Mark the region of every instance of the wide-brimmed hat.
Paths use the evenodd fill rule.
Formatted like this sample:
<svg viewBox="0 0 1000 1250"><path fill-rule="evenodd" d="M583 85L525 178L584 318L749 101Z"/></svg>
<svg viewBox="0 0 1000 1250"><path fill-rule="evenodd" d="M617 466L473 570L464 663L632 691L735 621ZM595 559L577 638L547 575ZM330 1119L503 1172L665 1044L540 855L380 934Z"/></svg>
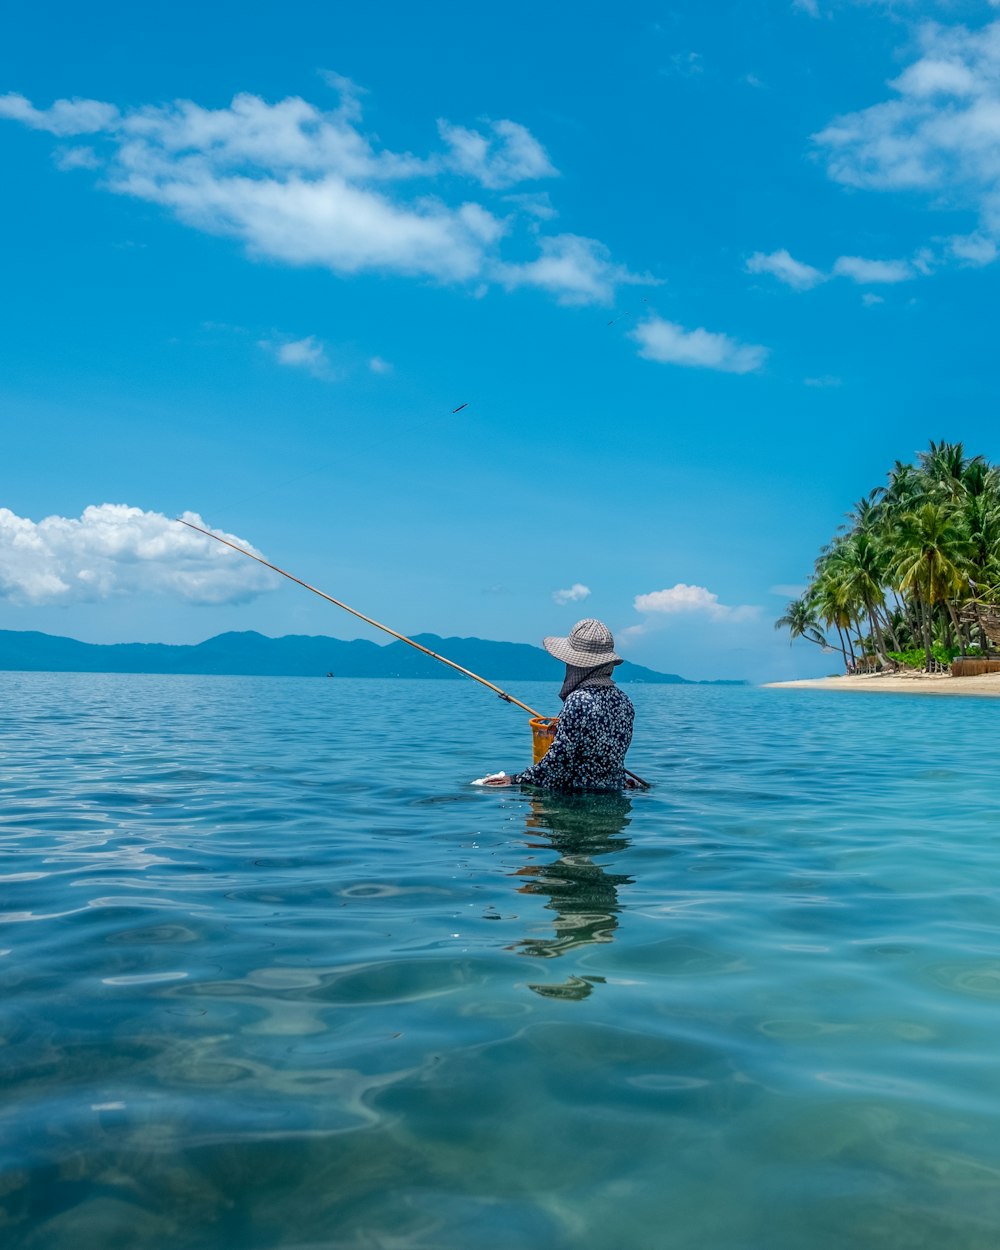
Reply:
<svg viewBox="0 0 1000 1250"><path fill-rule="evenodd" d="M604 623L590 617L577 623L570 632L568 637L544 637L543 647L557 659L577 667L594 668L610 664L617 665L624 661L615 653L613 635Z"/></svg>

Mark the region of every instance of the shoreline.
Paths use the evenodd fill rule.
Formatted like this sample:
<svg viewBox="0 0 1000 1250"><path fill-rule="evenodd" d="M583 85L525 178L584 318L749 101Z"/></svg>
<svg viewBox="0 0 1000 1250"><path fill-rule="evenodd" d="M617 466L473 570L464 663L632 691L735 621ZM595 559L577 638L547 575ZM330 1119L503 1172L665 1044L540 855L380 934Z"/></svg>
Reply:
<svg viewBox="0 0 1000 1250"><path fill-rule="evenodd" d="M762 683L762 688L775 689L810 689L951 696L1000 697L1000 673L992 673L969 677L953 677L948 674L919 674L893 675L852 675Z"/></svg>

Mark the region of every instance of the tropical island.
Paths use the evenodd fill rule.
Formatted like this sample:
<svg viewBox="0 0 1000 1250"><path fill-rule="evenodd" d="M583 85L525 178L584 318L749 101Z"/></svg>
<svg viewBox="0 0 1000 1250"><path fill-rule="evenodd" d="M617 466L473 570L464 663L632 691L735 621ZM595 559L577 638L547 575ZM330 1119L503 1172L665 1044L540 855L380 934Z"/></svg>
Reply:
<svg viewBox="0 0 1000 1250"><path fill-rule="evenodd" d="M895 462L884 486L877 486L853 506L846 523L817 556L812 578L802 596L790 602L774 628L789 630L791 640L803 639L841 657L846 677L868 677L867 688L895 688L897 679L977 678L975 693L1000 693L1000 468L979 455L967 455L963 443L933 442L913 463ZM780 684L830 684L827 680Z"/></svg>

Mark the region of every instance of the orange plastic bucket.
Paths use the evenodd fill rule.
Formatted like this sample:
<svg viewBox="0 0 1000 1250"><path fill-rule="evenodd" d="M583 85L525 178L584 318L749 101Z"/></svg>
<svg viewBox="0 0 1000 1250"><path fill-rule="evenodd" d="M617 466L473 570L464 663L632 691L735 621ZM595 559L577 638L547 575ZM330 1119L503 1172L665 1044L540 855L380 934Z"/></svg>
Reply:
<svg viewBox="0 0 1000 1250"><path fill-rule="evenodd" d="M557 718L533 717L530 721L532 736L533 763L537 764L543 757L551 746L556 732Z"/></svg>

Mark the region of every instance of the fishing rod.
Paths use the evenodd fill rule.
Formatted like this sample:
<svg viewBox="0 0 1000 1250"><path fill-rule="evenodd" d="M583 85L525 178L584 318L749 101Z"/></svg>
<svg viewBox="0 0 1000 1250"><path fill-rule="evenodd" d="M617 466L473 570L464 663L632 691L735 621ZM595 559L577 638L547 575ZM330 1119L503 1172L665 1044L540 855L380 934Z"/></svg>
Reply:
<svg viewBox="0 0 1000 1250"><path fill-rule="evenodd" d="M250 551L202 527L178 517L177 522L210 538L255 561L353 615L370 625L385 632L490 689L504 701L520 707L535 719L545 721L551 719L510 695L495 684L400 633L366 615ZM649 784L626 769L625 773L643 788L649 788Z"/></svg>

